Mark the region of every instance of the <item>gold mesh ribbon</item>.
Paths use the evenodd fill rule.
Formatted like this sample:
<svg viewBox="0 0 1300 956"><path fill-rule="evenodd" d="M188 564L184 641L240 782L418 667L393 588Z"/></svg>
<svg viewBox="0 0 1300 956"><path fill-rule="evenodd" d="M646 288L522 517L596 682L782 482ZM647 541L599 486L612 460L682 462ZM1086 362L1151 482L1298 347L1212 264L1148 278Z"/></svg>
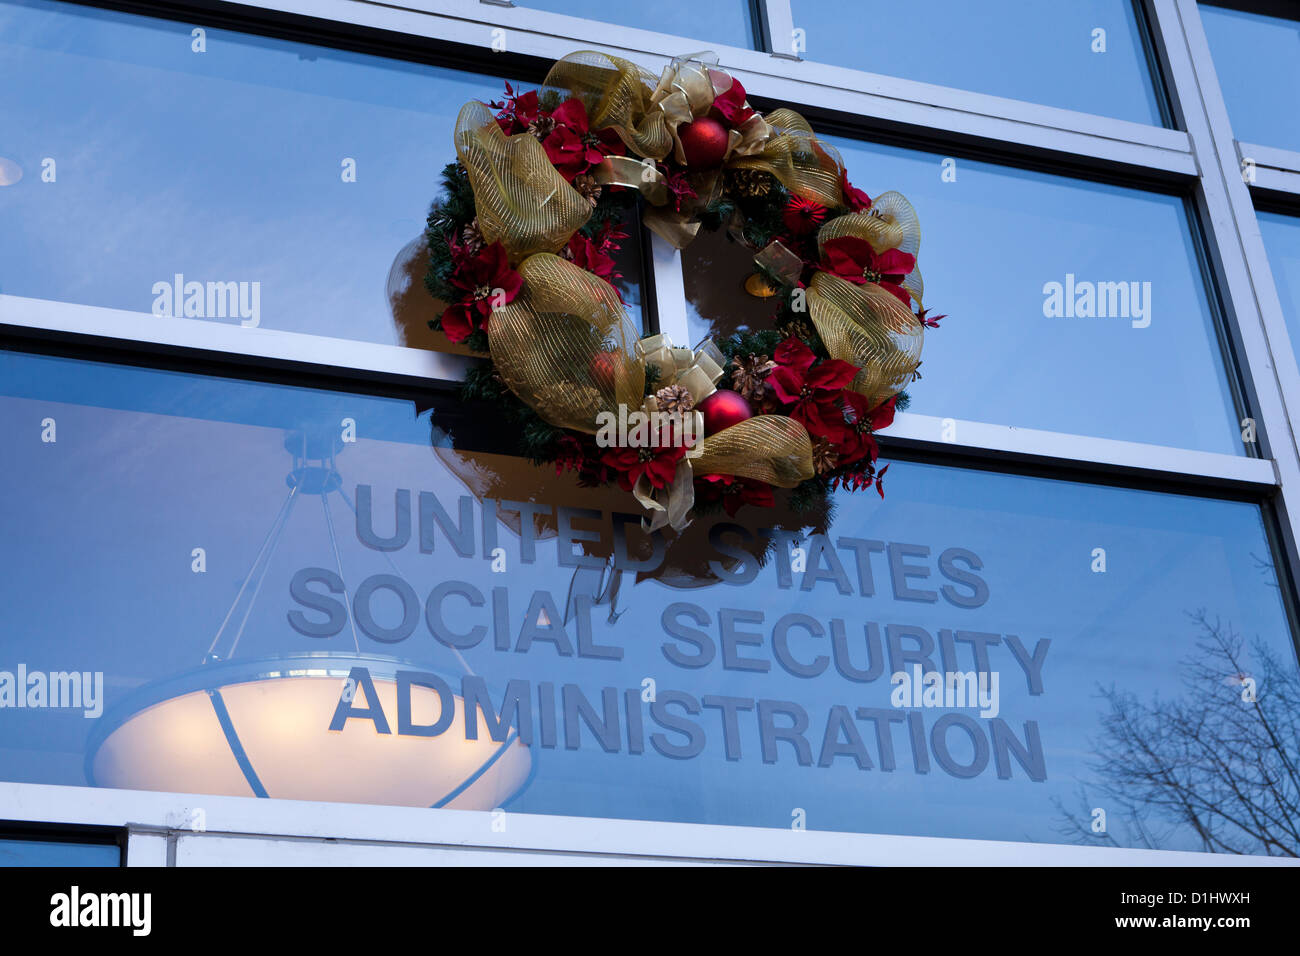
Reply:
<svg viewBox="0 0 1300 956"><path fill-rule="evenodd" d="M834 239L851 236L866 240L878 254L890 249L895 249L915 256L919 254L921 234L918 216L908 200L899 193L893 191L882 194L874 201L869 212L851 213L828 221L819 231L817 237L819 252L823 250L825 243Z"/></svg>
<svg viewBox="0 0 1300 956"><path fill-rule="evenodd" d="M865 396L874 407L905 388L919 364L925 328L905 303L873 281L859 286L826 271L816 271L806 294L810 317L831 356L862 367L850 387ZM837 217L824 224L817 234L819 253L824 256L826 242L850 236L867 241L877 255L893 248L916 256L920 246L919 219L910 203L898 192L887 192L873 202L871 211ZM899 283L920 305L923 288L919 271L915 269Z"/></svg>
<svg viewBox="0 0 1300 956"><path fill-rule="evenodd" d="M835 148L819 140L806 120L795 111L781 108L764 117L770 133L760 149L748 155L738 155L727 164L731 168L759 170L771 174L790 192L829 207L842 205L841 177L844 171L843 161Z"/></svg>
<svg viewBox="0 0 1300 956"><path fill-rule="evenodd" d="M632 157L611 155L605 157L601 164L593 169L592 173L600 185L623 186L638 189L653 206L664 206L670 198L666 177L649 160L641 161Z"/></svg>
<svg viewBox="0 0 1300 956"><path fill-rule="evenodd" d="M573 263L551 254L538 253L525 260L518 269L524 281L522 291L514 301L492 313L488 328L493 361L502 379L513 392L550 424L591 434L597 431L597 416L603 412L618 413L619 406L637 409L644 399L645 365L630 356L638 335L611 285Z"/></svg>
<svg viewBox="0 0 1300 956"><path fill-rule="evenodd" d="M629 149L641 156L662 160L673 150L673 137L669 127L670 115L651 100L657 90L653 75L630 61L594 51L576 51L556 62L546 76L541 95L553 90L562 100L571 97L579 99L586 110L590 126L594 129L610 128L615 131Z"/></svg>
<svg viewBox="0 0 1300 956"><path fill-rule="evenodd" d="M550 162L540 142L529 133L506 137L489 109L483 103L471 102L463 106L456 123L454 138L459 161L466 168L474 195L480 231L487 243L502 242L512 262L538 252L555 252L562 248L591 215L591 204L569 184Z"/></svg>
<svg viewBox="0 0 1300 956"><path fill-rule="evenodd" d="M817 271L806 294L810 317L831 356L862 368L849 387L867 397L873 407L902 390L919 364L924 328L909 308L893 295L874 283L856 285L826 271Z"/></svg>
<svg viewBox="0 0 1300 956"><path fill-rule="evenodd" d="M880 194L872 204L871 213L878 219L888 224L891 229L891 239L896 236L896 243L884 248L896 248L903 252L918 256L921 237L919 218L909 201L895 190ZM901 285L908 292L919 307L923 308L923 283L920 271L916 268L902 280Z"/></svg>
<svg viewBox="0 0 1300 956"><path fill-rule="evenodd" d="M753 478L778 487L791 488L814 476L810 435L801 423L785 416L761 415L745 420L704 439L700 455L693 460L693 468L701 474L722 474Z"/></svg>
<svg viewBox="0 0 1300 956"><path fill-rule="evenodd" d="M870 212L845 215L829 221L819 230L817 238L820 253L824 251L825 243L833 239L849 236L865 239L878 254L890 249L896 249L914 256L918 255L921 240L919 218L908 200L899 193L893 191L882 194L874 201ZM923 307L923 281L918 267L899 283L919 306Z"/></svg>
<svg viewBox="0 0 1300 956"><path fill-rule="evenodd" d="M493 360L504 383L551 425L590 433L597 432L598 417L607 412L619 418L619 408L658 412L655 396L644 397L647 365L657 366L660 384L683 386L697 403L712 394L723 371L723 354L709 341L696 350L675 348L670 338L662 334L639 339L611 285L559 256L539 252L518 266L524 285L516 300L493 312L488 326ZM814 474L810 438L802 424L782 415L750 418L704 439L679 462L673 483L665 489L653 489L644 475L634 488L634 495L651 515L646 527L652 531L666 525L680 530L688 525L694 501L694 473L734 475L757 479L779 487L793 487ZM703 416L692 410L690 435L703 434Z"/></svg>

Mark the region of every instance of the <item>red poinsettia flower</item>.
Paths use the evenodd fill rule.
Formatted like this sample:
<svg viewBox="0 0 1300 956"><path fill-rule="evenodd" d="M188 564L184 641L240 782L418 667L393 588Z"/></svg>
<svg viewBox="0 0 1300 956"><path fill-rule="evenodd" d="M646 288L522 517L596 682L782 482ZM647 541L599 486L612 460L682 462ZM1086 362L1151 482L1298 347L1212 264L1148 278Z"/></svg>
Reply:
<svg viewBox="0 0 1300 956"><path fill-rule="evenodd" d="M835 438L836 416L843 418L836 405L841 392L850 384L860 369L843 360L831 359L817 362L815 353L799 339L790 337L775 349L773 358L778 364L765 380L777 398L790 407L786 414L802 423L811 434Z"/></svg>
<svg viewBox="0 0 1300 956"><path fill-rule="evenodd" d="M877 254L867 240L851 236L845 236L827 241L824 245L822 267L827 271L855 284L877 283L911 308L912 298L900 284L904 277L913 271L916 265L916 257L894 248Z"/></svg>
<svg viewBox="0 0 1300 956"><path fill-rule="evenodd" d="M741 506L750 504L761 507L773 507L775 503L771 486L755 479L726 475L711 474L702 476L696 484L697 497L703 502L721 501L728 515L734 517Z"/></svg>
<svg viewBox="0 0 1300 956"><path fill-rule="evenodd" d="M462 299L448 307L442 315L442 329L453 343L464 341L477 327L486 328L492 310L513 301L522 287L522 276L510 267L504 247L498 241L480 251L478 255L461 260L449 283L463 293Z"/></svg>
<svg viewBox="0 0 1300 956"><path fill-rule="evenodd" d="M610 128L592 132L584 105L578 98L569 98L552 112L550 118L556 125L542 142L548 157L560 173L570 181L601 163L606 154L623 155L625 151L622 142Z"/></svg>
<svg viewBox="0 0 1300 956"><path fill-rule="evenodd" d="M891 426L894 420L896 409L896 396L893 396L870 411L870 426L873 432L877 432Z"/></svg>
<svg viewBox="0 0 1300 956"><path fill-rule="evenodd" d="M787 228L795 235L804 235L813 231L825 218L827 211L825 207L814 201L797 196L791 196L783 213L783 219Z"/></svg>
<svg viewBox="0 0 1300 956"><path fill-rule="evenodd" d="M837 420L833 438L839 450L839 465L847 465L864 458L871 462L875 461L880 451L872 433L888 426L893 421L895 400L892 398L872 409L866 396L846 389L842 394L840 404L842 421Z"/></svg>
<svg viewBox="0 0 1300 956"><path fill-rule="evenodd" d="M841 175L840 185L845 204L852 212L860 212L869 210L873 201L861 190L853 186L848 179L847 170L842 170Z"/></svg>
<svg viewBox="0 0 1300 956"><path fill-rule="evenodd" d="M733 78L732 85L727 91L715 97L713 107L727 124L734 128L740 126L754 115L756 111L746 106L746 93L741 83Z"/></svg>
<svg viewBox="0 0 1300 956"><path fill-rule="evenodd" d="M571 239L566 248L564 257L597 276L611 283L620 276L615 272L615 259L604 251L601 243L595 242L577 232Z"/></svg>
<svg viewBox="0 0 1300 956"><path fill-rule="evenodd" d="M684 456L687 450L684 444L672 444L669 436L665 436L658 447L630 447L622 446L607 449L599 460L616 473L618 484L626 491L631 491L640 477L644 474L653 488L662 489L671 485L675 477L678 463Z"/></svg>
<svg viewBox="0 0 1300 956"><path fill-rule="evenodd" d="M490 108L499 110L496 117L498 123L506 135L515 135L526 131L542 114L537 93L534 89L524 93L517 93L508 81L505 85L507 95L504 103L489 103Z"/></svg>

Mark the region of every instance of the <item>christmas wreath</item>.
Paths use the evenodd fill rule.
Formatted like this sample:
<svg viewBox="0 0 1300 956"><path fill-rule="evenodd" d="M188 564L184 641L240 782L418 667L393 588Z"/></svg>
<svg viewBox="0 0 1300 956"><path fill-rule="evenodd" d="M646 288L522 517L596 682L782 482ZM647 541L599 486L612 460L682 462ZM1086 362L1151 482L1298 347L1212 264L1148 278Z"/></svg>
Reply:
<svg viewBox="0 0 1300 956"><path fill-rule="evenodd" d="M840 155L791 109L761 115L748 105L744 88L705 54L674 60L658 79L620 58L584 50L555 63L540 90L520 92L507 85L503 102L469 102L458 115L454 136L458 160L443 171L444 193L428 215L426 288L448 307L429 325L489 359L466 377L463 398L492 408L529 460L575 471L583 485L616 484L635 495L648 512L648 527L684 528L695 510L774 504L773 488L785 489L792 509L809 508L836 488L883 490L875 433L891 423L920 362L924 329L938 325L922 306L918 218L907 200L892 191L872 199L849 183ZM754 251L755 272L745 288L775 301L772 327L684 348L662 335L642 336L626 314L614 255L627 235L634 202L647 226L680 250L701 230L722 230Z"/></svg>

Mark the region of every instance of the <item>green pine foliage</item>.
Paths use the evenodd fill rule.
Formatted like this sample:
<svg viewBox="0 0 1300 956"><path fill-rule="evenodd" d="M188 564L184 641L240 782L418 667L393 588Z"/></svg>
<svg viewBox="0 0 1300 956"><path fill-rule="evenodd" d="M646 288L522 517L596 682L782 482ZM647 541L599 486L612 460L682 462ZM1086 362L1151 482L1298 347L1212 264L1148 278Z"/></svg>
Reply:
<svg viewBox="0 0 1300 956"><path fill-rule="evenodd" d="M474 197L465 168L458 161L445 166L441 174L442 190L440 198L433 203L427 219L426 238L429 251L430 261L425 277L425 285L433 297L444 302L452 302L456 297L456 290L449 284L454 268L448 239L459 236L461 232L475 217Z"/></svg>
<svg viewBox="0 0 1300 956"><path fill-rule="evenodd" d="M494 432L499 430L519 435L521 452L532 464L544 464L555 460L558 456L560 440L566 432L546 422L529 406L516 397L499 377L492 366L486 364L470 368L460 391L460 397L465 404L475 406L479 412L483 429Z"/></svg>

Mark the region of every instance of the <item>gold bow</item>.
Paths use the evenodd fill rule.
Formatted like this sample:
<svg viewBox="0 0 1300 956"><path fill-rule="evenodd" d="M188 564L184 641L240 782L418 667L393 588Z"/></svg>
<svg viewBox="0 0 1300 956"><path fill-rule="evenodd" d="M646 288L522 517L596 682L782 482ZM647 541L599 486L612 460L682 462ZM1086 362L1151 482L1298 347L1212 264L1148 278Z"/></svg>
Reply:
<svg viewBox="0 0 1300 956"><path fill-rule="evenodd" d="M694 480L692 460L702 453L700 438L704 432L703 416L697 406L716 390L716 383L722 376L725 359L711 340L707 340L696 350L674 346L670 336L661 333L640 339L635 346L636 355L645 367L654 366L657 371L656 384L660 389L673 385L685 388L692 400L692 407L677 434L687 445L685 456L678 464L672 483L667 488L655 489L643 474L633 487L633 496L650 514L650 521L643 520L644 529L652 532L666 526L681 531L690 523L690 512L694 505ZM661 411L656 396L652 394L645 398L642 411L651 416Z"/></svg>
<svg viewBox="0 0 1300 956"><path fill-rule="evenodd" d="M670 336L662 333L640 339L636 344L636 354L646 366L656 366L658 371L657 388L662 388L671 385L683 386L691 396L693 405L697 406L716 390L716 383L722 377L726 359L711 339L704 341L696 350L674 347Z"/></svg>
<svg viewBox="0 0 1300 956"><path fill-rule="evenodd" d="M602 53L588 50L568 54L554 64L548 73L538 96L544 97L549 91L562 100L572 97L581 101L586 111L591 129L613 129L629 150L640 156L662 161L673 149L673 139L667 124L668 115L651 101L655 88L653 75L632 62Z"/></svg>
<svg viewBox="0 0 1300 956"><path fill-rule="evenodd" d="M845 166L837 150L816 137L807 121L795 111L782 108L769 113L765 119L770 134L753 145L748 153L739 155L728 164L733 168L758 170L771 174L791 193L829 207L843 205L841 182Z"/></svg>
<svg viewBox="0 0 1300 956"><path fill-rule="evenodd" d="M730 87L729 82L720 89L715 88L714 77L730 80L724 73L710 70L708 66L717 64L717 56L709 50L674 58L662 72L659 82L650 98L651 107L662 112L673 143L673 151L676 162L686 166L686 158L678 133L679 126L707 114L716 96Z"/></svg>
<svg viewBox="0 0 1300 956"><path fill-rule="evenodd" d="M654 489L644 474L632 489L635 497L652 515L644 527L652 532L666 526L681 532L690 522L690 512L694 505L694 475L721 474L752 478L780 487L794 487L814 475L811 440L802 424L785 416L761 415L740 422L694 443L679 463L672 483L665 489ZM710 339L695 350L674 347L669 336L661 334L638 340L636 350L643 364L657 366L663 386L678 385L688 390L696 406L716 391L716 382L722 377L725 358ZM688 434L703 435L703 415L693 409L694 428ZM657 401L650 395L644 407L648 411L658 411Z"/></svg>

